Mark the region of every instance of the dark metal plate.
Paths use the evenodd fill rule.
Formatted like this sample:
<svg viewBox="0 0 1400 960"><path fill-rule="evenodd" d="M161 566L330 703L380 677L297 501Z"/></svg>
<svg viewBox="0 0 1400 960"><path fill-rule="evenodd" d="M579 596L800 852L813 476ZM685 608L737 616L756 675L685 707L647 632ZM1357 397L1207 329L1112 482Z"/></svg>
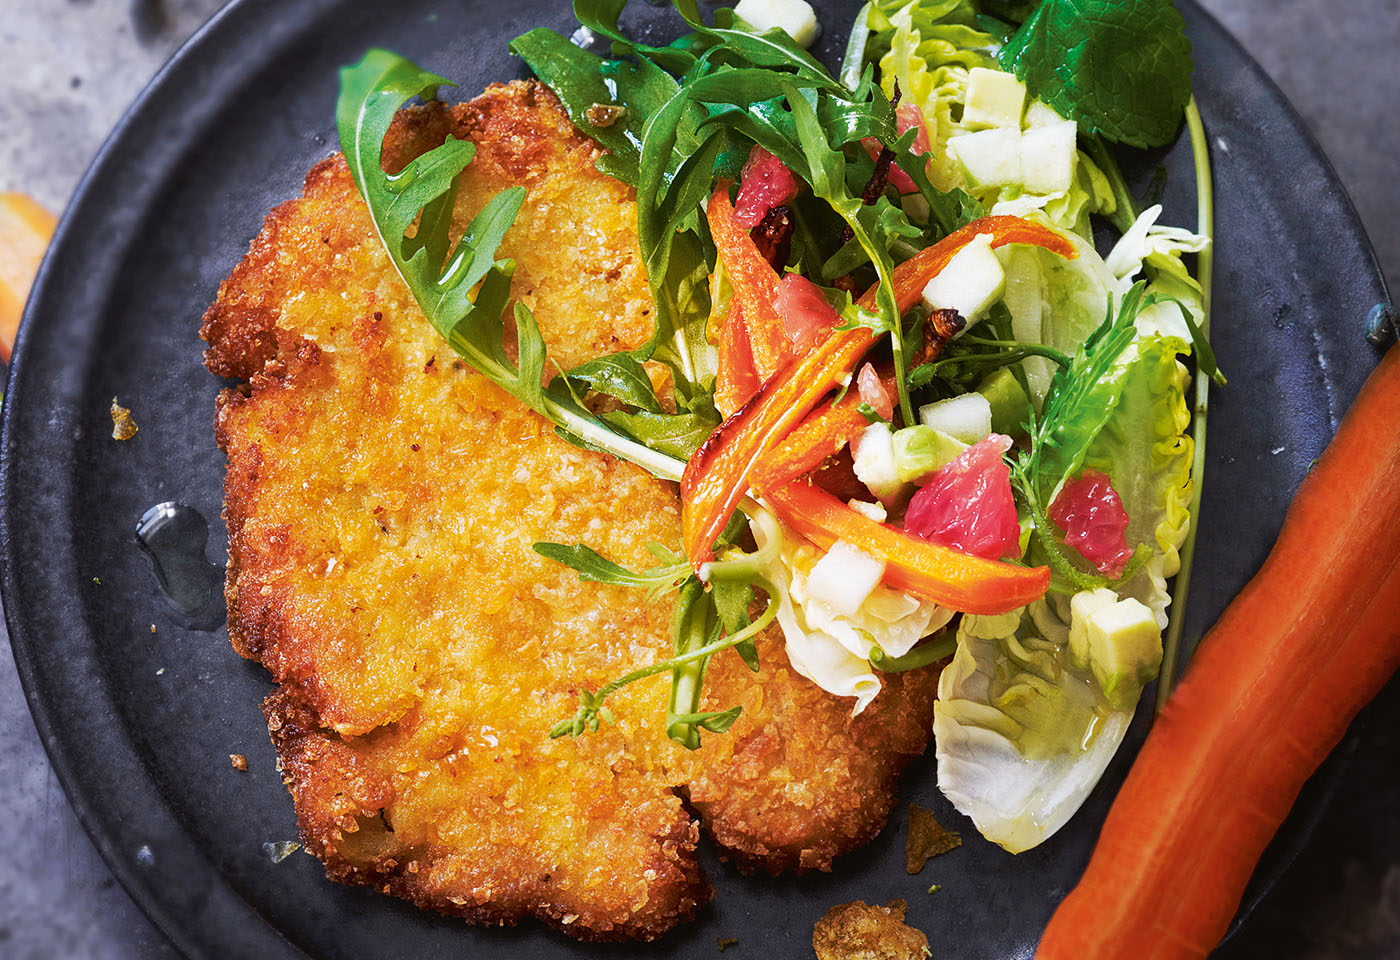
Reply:
<svg viewBox="0 0 1400 960"><path fill-rule="evenodd" d="M332 149L336 69L372 44L391 46L462 82L464 96L521 72L504 41L533 26L573 29L567 6L552 0L382 4L370 0L243 0L223 11L157 77L108 142L65 216L30 303L6 397L0 463L0 543L5 607L16 656L41 736L81 819L118 877L168 935L191 957L511 956L714 957L716 937L739 937L731 956L807 956L812 925L833 903L906 897L911 922L928 933L940 957L1028 957L1044 923L1086 864L1099 825L1147 725L1143 710L1124 750L1077 818L1050 842L1016 858L985 842L937 793L931 758L908 772L903 792L964 833L965 845L910 879L902 868L903 810L871 847L844 860L833 875L748 879L705 854L719 893L696 922L648 946L583 947L532 923L507 932L468 927L369 892L330 885L316 862L300 854L273 866L261 844L295 837L295 822L257 706L269 688L264 673L235 656L222 631L187 630L161 597L131 534L141 513L157 501L182 500L212 520L210 559L222 563L221 485L225 465L211 438L216 381L202 367L198 319L272 205L298 194L305 170ZM1386 293L1361 228L1332 170L1276 89L1213 20L1183 1L1198 65L1197 92L1215 150L1218 208L1216 349L1232 383L1213 397L1205 504L1186 634L1197 638L1265 557L1296 484L1327 441L1377 356L1361 337L1364 316ZM1263 863L1246 903L1253 903L1303 843L1337 773L1324 767ZM1165 167L1167 223L1195 223L1189 149L1182 143L1128 171L1140 186ZM134 411L142 431L126 444L111 441L107 406L115 395ZM836 60L849 13L826 3L823 57ZM677 30L668 12L638 4L629 28L663 35ZM231 771L228 753L248 755L248 773Z"/></svg>

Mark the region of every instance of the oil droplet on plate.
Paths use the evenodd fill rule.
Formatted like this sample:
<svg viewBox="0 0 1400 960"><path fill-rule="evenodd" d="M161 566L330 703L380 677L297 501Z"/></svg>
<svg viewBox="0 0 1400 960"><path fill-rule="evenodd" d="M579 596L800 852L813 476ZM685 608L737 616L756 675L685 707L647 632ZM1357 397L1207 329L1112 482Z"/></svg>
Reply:
<svg viewBox="0 0 1400 960"><path fill-rule="evenodd" d="M148 509L137 522L135 540L150 561L159 589L183 627L200 630L214 630L223 624L226 617L222 594L223 570L205 558L209 529L207 521L197 510L176 502L162 502Z"/></svg>

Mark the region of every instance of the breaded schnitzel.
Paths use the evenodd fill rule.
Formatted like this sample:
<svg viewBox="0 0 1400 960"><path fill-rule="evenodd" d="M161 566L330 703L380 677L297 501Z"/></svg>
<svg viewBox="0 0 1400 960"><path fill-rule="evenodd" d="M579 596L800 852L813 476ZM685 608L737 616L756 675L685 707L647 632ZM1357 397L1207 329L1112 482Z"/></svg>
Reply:
<svg viewBox="0 0 1400 960"><path fill-rule="evenodd" d="M707 674L706 708L745 707L731 730L690 753L665 737L666 677L626 686L609 702L618 722L576 739L548 739L551 726L574 713L578 691L669 655L672 602L589 581L532 551L534 541L582 542L625 565L648 566L648 542L680 543L676 489L628 463L569 445L546 422L457 360L429 326L384 252L341 156L312 168L302 197L276 208L203 319L209 369L249 383L220 397L217 436L228 457L225 516L230 537L227 594L231 640L239 653L262 662L281 686L263 705L307 845L335 880L368 885L477 922L508 923L532 915L583 939L652 938L692 915L711 893L696 860L697 827L681 799L686 796L719 843L748 867L818 869L874 836L890 813L897 771L928 744L937 668L887 676L884 689L862 716L792 671L777 634L760 639L763 671L753 675L731 651L716 657ZM450 134L476 142L478 154L464 174L456 212L458 230L497 190L522 183L529 195L499 254L517 259L513 293L533 309L553 358L563 367L646 340L652 305L636 239L632 190L593 169L599 148L576 132L546 87L516 81L459 106L429 105L402 111L385 144L386 167L397 169Z"/></svg>

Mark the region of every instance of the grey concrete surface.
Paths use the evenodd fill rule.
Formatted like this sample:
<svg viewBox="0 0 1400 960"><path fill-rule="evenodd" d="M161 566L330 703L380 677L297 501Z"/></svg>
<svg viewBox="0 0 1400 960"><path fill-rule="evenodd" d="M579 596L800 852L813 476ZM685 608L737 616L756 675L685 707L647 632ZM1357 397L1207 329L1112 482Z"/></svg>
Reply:
<svg viewBox="0 0 1400 960"><path fill-rule="evenodd" d="M56 210L63 206L93 154L134 96L178 44L221 4L216 0L3 0L0 16L0 190L22 189ZM1400 71L1392 52L1400 33L1400 4L1393 0L1357 0L1344 6L1319 0L1203 0L1279 83L1318 136L1364 218L1392 289L1400 289L1400 190L1400 125L1392 118L1400 99ZM0 787L7 813L0 830L0 958L94 960L165 960L177 956L112 878L74 817L38 743L8 651L8 639L0 627ZM1347 958L1400 956L1400 789L1396 736L1400 728L1400 692L1395 684L1367 711L1367 733L1336 802L1310 846L1237 941L1220 953L1229 960L1259 957Z"/></svg>

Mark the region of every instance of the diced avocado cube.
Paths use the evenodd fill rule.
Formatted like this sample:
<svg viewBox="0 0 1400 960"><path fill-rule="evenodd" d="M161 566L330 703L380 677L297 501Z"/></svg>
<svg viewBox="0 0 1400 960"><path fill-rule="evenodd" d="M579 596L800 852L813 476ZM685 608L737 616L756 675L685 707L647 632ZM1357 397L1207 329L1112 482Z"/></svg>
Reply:
<svg viewBox="0 0 1400 960"><path fill-rule="evenodd" d="M1026 108L1022 127L1025 129L1063 122L1065 118L1061 117L1052 107L1040 100L1032 100Z"/></svg>
<svg viewBox="0 0 1400 960"><path fill-rule="evenodd" d="M1072 184L1077 147L1077 125L1071 120L1038 126L1024 133L1021 138L1020 150L1021 182L1025 192L1042 195L1066 192Z"/></svg>
<svg viewBox="0 0 1400 960"><path fill-rule="evenodd" d="M1091 650L1091 643L1089 633L1089 624L1094 613L1117 602L1117 595L1109 588L1099 588L1094 590L1077 592L1072 599L1069 638L1069 658L1071 665L1081 670L1089 669Z"/></svg>
<svg viewBox="0 0 1400 960"><path fill-rule="evenodd" d="M949 138L947 142L947 151L959 165L968 184L973 189L1019 185L1020 181L1020 146L1021 132L1014 128L995 128Z"/></svg>
<svg viewBox="0 0 1400 960"><path fill-rule="evenodd" d="M1077 594L1071 603L1072 619L1070 632L1071 662L1082 667L1084 659L1108 701L1116 709L1125 710L1133 708L1143 686L1156 675L1162 660L1161 630L1151 609L1132 597L1119 600L1111 590L1101 588Z"/></svg>
<svg viewBox="0 0 1400 960"><path fill-rule="evenodd" d="M809 574L806 588L809 596L822 602L837 612L855 619L861 606L880 582L885 570L885 562L872 557L846 541L837 541L816 563Z"/></svg>
<svg viewBox="0 0 1400 960"><path fill-rule="evenodd" d="M1026 90L1025 85L1011 73L974 66L969 72L961 124L968 129L975 130L991 127L1008 127L1020 129Z"/></svg>
<svg viewBox="0 0 1400 960"><path fill-rule="evenodd" d="M977 393L986 398L989 404L991 413L991 431L1015 438L1025 432L1024 425L1029 416L1029 401L1014 373L1008 368L1003 367L986 376L977 387Z"/></svg>
<svg viewBox="0 0 1400 960"><path fill-rule="evenodd" d="M893 435L893 452L896 475L903 482L916 482L946 465L968 448L967 444L942 431L921 424L896 430Z"/></svg>
<svg viewBox="0 0 1400 960"><path fill-rule="evenodd" d="M922 295L924 305L931 311L952 308L963 316L969 327L982 318L986 311L1001 298L1005 289L1005 271L991 247L991 234L979 234L952 257L942 271L925 285Z"/></svg>
<svg viewBox="0 0 1400 960"><path fill-rule="evenodd" d="M921 406L919 412L920 421L925 426L945 434L966 445L974 444L992 432L992 409L988 399L979 393L968 393Z"/></svg>
<svg viewBox="0 0 1400 960"><path fill-rule="evenodd" d="M862 435L854 458L853 465L855 475L879 500L888 505L899 499L904 487L896 472L894 461L892 433L888 424L882 421L869 425Z"/></svg>
<svg viewBox="0 0 1400 960"><path fill-rule="evenodd" d="M741 0L734 8L734 14L761 33L777 26L786 32L801 46L810 47L820 35L820 27L813 7L804 0Z"/></svg>

